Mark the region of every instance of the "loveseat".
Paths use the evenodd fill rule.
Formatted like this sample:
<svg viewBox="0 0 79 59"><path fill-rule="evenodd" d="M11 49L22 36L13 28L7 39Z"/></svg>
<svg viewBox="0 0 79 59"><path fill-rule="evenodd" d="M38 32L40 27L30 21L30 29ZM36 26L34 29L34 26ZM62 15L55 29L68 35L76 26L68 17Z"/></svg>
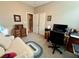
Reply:
<svg viewBox="0 0 79 59"><path fill-rule="evenodd" d="M33 50L27 45L26 45L22 39L18 37L14 38L14 36L7 36L7 37L3 35L0 33L0 45L4 46L5 50L6 50L4 54L10 52L15 52L17 54L16 58L33 58L34 57L33 52Z"/></svg>

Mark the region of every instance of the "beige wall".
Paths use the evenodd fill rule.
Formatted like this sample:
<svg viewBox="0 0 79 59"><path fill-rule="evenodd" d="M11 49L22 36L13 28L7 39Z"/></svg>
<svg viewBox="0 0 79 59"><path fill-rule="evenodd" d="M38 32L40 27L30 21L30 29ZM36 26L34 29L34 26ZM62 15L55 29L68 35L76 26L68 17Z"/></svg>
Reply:
<svg viewBox="0 0 79 59"><path fill-rule="evenodd" d="M34 9L34 8L27 5L25 5L19 2L0 2L0 24L1 24L10 29L14 27L12 26L17 23L21 23L24 24L24 25L27 29L28 25L27 16L26 14L28 13L32 13L33 15L33 12L38 13L46 13L46 15L52 15L52 21L48 21L50 22L46 21L46 27L47 25L51 25L51 26L55 23L60 23L69 25L69 27L75 28L79 30L79 2L67 2L63 1L65 2L53 2L46 4L42 6L40 6ZM22 22L14 22L14 20L13 15L16 14L21 15L21 18Z"/></svg>
<svg viewBox="0 0 79 59"><path fill-rule="evenodd" d="M50 22L46 21L46 26L49 25L53 26L52 25L52 24L57 23L62 24L66 24L70 26L68 27L74 28L79 30L79 2L71 2L63 1L65 2L60 2L56 1L58 2L53 2L46 4L42 6L40 6L36 8L35 9L35 13L40 13L45 12L47 16L48 15L52 15L52 21L48 21Z"/></svg>
<svg viewBox="0 0 79 59"><path fill-rule="evenodd" d="M27 29L27 20L26 15L27 17L26 13L28 12L33 13L34 12L34 8L31 7L27 5L25 5L19 2L0 2L0 24L1 24L10 29L14 27L12 26L17 23L21 23L24 24L24 25ZM14 22L13 14L14 16L14 14L21 15L21 22Z"/></svg>

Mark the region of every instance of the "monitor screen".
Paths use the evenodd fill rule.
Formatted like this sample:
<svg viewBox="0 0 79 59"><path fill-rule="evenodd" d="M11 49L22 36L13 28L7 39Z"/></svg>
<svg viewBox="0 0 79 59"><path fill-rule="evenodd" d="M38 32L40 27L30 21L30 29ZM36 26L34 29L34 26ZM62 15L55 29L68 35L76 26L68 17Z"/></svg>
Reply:
<svg viewBox="0 0 79 59"><path fill-rule="evenodd" d="M67 25L59 24L54 24L53 29L54 30L59 30L65 32L67 27Z"/></svg>

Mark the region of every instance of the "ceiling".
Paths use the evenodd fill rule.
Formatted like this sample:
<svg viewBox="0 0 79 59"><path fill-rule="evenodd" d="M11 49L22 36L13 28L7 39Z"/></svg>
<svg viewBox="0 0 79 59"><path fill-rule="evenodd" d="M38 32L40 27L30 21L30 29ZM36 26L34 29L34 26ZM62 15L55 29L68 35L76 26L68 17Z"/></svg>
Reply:
<svg viewBox="0 0 79 59"><path fill-rule="evenodd" d="M37 7L45 4L51 2L49 1L20 1L25 4L33 7Z"/></svg>

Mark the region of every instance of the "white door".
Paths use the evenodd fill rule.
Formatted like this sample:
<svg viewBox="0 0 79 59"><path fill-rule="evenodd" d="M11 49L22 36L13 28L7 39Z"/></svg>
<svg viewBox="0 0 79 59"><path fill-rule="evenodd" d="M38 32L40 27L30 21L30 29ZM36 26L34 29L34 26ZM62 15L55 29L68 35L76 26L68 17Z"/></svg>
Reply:
<svg viewBox="0 0 79 59"><path fill-rule="evenodd" d="M45 29L45 19L46 21L45 17L46 19L46 14L44 13L37 13L39 14L34 14L34 15L33 19L34 17L33 22L33 32L43 35L44 35Z"/></svg>
<svg viewBox="0 0 79 59"><path fill-rule="evenodd" d="M39 34L44 35L45 31L45 19L46 21L45 17L46 19L46 14L44 13L40 13L39 16L40 20L39 21Z"/></svg>
<svg viewBox="0 0 79 59"><path fill-rule="evenodd" d="M34 14L33 17L33 32L38 33L38 24L39 14Z"/></svg>

